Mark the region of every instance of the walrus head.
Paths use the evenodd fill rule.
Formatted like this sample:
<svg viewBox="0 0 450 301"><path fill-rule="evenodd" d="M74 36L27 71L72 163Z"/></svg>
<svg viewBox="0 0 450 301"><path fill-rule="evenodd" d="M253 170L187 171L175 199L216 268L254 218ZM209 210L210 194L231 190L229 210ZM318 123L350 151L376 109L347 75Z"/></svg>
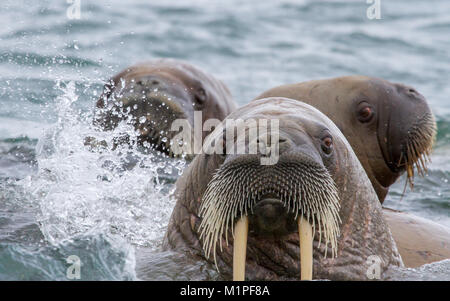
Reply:
<svg viewBox="0 0 450 301"><path fill-rule="evenodd" d="M414 176L414 165L421 176L425 173L427 164L436 132L436 125L434 117L424 97L413 88L400 84L392 83L381 79L362 76L348 76L322 80L317 80L301 83L276 87L265 92L255 99L277 96L293 98L307 103L315 107L325 114L337 125L348 140L366 171L378 195L381 202L383 202L389 187L407 170L407 180L412 188Z"/></svg>
<svg viewBox="0 0 450 301"><path fill-rule="evenodd" d="M124 120L129 120L138 132L138 142L147 143L160 152L173 156L172 146L174 143L179 144L192 143L192 141L171 141L177 132L171 129L172 122L178 119L187 120L191 131L194 125L194 112L199 111L203 112L200 127L204 120L211 118L223 119L234 109L235 105L227 88L219 81L190 65L182 62L169 59L163 59L156 61L138 64L130 67L115 75L109 82L105 84L103 93L97 101L94 120L94 124L105 130L111 130L117 127L118 123ZM209 133L203 132L203 138Z"/></svg>
<svg viewBox="0 0 450 301"><path fill-rule="evenodd" d="M435 119L424 97L412 87L401 84L392 83L378 79L373 79L368 82L369 88L376 90L378 99L372 101L369 96L366 100L362 93L358 105L355 104L355 114L360 122L369 127L376 122L378 142L383 154L384 161L392 172L392 176L379 177L379 181L386 187L393 183L406 169L408 181L413 188L414 172L414 166L422 177L427 170L427 164L430 160L429 156L436 136L436 124Z"/></svg>
<svg viewBox="0 0 450 301"><path fill-rule="evenodd" d="M320 278L335 279L366 279L367 259L372 255L379 256L382 271L392 264L401 265L397 249L382 215L380 203L364 171L345 138L334 124L324 115L309 105L287 98L268 98L255 101L239 109L225 119L223 128L217 128L204 142L205 153L197 156L178 181L175 196L177 200L166 235L165 247L193 251L216 264L221 273L228 277L232 274L235 280L244 278L256 280L298 279L301 271L302 279ZM278 120L278 129L271 128L270 133L258 130L257 136L250 135L253 129L250 124L244 134L245 140L239 139L239 134L230 142L224 132L235 131L227 126L227 121L237 119L247 121ZM255 154L235 154L241 140L245 141L248 151L253 143L257 143L260 151ZM275 149L279 158L268 165L261 165L262 159L271 154ZM223 151L211 152L211 147L218 149Z"/></svg>

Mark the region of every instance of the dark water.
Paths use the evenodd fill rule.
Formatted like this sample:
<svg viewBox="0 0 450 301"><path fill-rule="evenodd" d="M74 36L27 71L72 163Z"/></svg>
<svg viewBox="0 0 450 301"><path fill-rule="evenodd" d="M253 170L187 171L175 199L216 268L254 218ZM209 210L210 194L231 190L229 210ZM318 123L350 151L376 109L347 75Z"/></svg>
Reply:
<svg viewBox="0 0 450 301"><path fill-rule="evenodd" d="M82 138L91 132L90 123L93 104L107 78L130 64L159 57L170 57L186 60L212 73L226 83L239 104L244 104L268 88L281 84L352 74L360 74L379 77L413 86L427 98L438 121L438 135L428 177L416 179L416 187L401 199L404 179L395 184L388 197L387 206L414 213L450 227L450 1L381 1L381 20L369 20L366 15L367 1L211 1L150 1L81 1L81 20L71 20L66 16L67 1L33 1L1 0L0 10L0 279L66 279L67 257L75 254L81 259L81 279L216 279L215 271L201 263L181 261L175 254L157 252L174 202L168 195L177 173L183 169L183 162L158 163L158 158L142 156L138 151L125 155L115 152L100 155L87 152L82 145ZM120 168L124 163L137 166L125 171Z"/></svg>

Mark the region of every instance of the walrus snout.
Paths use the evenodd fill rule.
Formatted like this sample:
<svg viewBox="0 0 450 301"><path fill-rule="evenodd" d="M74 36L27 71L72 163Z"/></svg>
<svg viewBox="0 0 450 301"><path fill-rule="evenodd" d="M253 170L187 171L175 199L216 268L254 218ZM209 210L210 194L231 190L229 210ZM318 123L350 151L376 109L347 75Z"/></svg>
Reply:
<svg viewBox="0 0 450 301"><path fill-rule="evenodd" d="M263 198L261 201L257 202L252 215L249 216L249 220L251 232L259 236L282 236L297 231L297 225L294 214L288 212L281 200L274 198Z"/></svg>
<svg viewBox="0 0 450 301"><path fill-rule="evenodd" d="M418 173L423 176L427 169L426 165L430 155L436 133L436 124L434 116L424 97L418 92L414 88L400 84L395 84L396 90L398 97L397 109L390 112L389 126L390 130L387 134L387 150L385 155L387 164L391 171L400 174L406 170L409 182L412 188L413 184L414 171L413 167L416 166ZM383 137L378 138L383 140Z"/></svg>
<svg viewBox="0 0 450 301"><path fill-rule="evenodd" d="M103 108L97 111L96 117L94 123L101 125L107 130L112 130L117 127L120 122L124 121L133 125L138 134L138 143L149 146L158 151L171 157L175 156L171 146L173 143L172 138L175 133L171 131L171 125L176 120L187 120L190 126L193 122L193 114L194 108L188 104L190 96L183 86L173 84L173 80L157 75L151 74L135 75L131 80L118 83L116 90L106 102L102 102Z"/></svg>
<svg viewBox="0 0 450 301"><path fill-rule="evenodd" d="M136 84L144 88L158 88L161 86L161 82L162 83L160 78L156 76L144 76L146 77L137 78L139 79L135 80Z"/></svg>
<svg viewBox="0 0 450 301"><path fill-rule="evenodd" d="M289 235L298 231L299 239L301 279L312 279L312 255L314 235L317 231L320 237L324 237L325 244L331 246L332 256L336 256L340 221L339 214L340 200L334 180L319 157L312 154L313 138L306 146L301 133L297 140L292 140L293 146L282 152L277 163L273 165L261 165L258 155L240 155L230 156L217 170L207 186L202 198L200 213L202 220L199 227L206 258L211 254L215 255L216 246L222 234L226 234L225 242L228 243L228 237L233 236L233 280L245 279L245 257L248 239L261 239L269 244L283 242Z"/></svg>
<svg viewBox="0 0 450 301"><path fill-rule="evenodd" d="M178 119L187 120L192 125L191 117L193 109L189 108L185 109L183 105L183 100L176 96L176 93L155 88L153 90L153 82L157 79L147 79L150 83L151 87L146 87L141 89L133 86L116 98L108 108L97 114L97 124L104 124L106 130L112 130L117 127L120 122L124 121L133 125L138 134L138 142L141 144L149 143L147 144L158 151L172 156L171 148L172 138L175 133L171 131L171 126L174 121ZM161 87L161 81L157 81L157 86Z"/></svg>

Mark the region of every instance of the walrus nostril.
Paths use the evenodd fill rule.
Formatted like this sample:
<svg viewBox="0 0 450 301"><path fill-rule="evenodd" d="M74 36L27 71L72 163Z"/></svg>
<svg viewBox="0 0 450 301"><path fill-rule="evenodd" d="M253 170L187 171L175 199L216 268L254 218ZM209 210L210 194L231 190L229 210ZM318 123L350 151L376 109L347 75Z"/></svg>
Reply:
<svg viewBox="0 0 450 301"><path fill-rule="evenodd" d="M151 77L146 77L148 78L142 78L136 81L136 84L143 87L153 87L161 85L161 81L155 78Z"/></svg>
<svg viewBox="0 0 450 301"><path fill-rule="evenodd" d="M257 215L266 222L275 222L279 219L282 214L284 210L283 204L278 200L272 199L267 199L258 203L255 209L255 214Z"/></svg>
<svg viewBox="0 0 450 301"><path fill-rule="evenodd" d="M250 218L252 225L252 231L260 235L282 235L293 232L296 229L295 220L292 213L289 213L283 203L279 199L271 198L264 198L257 202L254 208L253 214Z"/></svg>

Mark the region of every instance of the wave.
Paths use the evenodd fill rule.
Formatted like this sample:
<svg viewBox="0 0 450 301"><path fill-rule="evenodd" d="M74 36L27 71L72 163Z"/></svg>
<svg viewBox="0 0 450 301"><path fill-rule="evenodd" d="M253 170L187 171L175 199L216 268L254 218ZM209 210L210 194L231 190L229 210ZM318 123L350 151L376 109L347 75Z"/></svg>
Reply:
<svg viewBox="0 0 450 301"><path fill-rule="evenodd" d="M24 280L28 281L57 280L61 281L68 280L73 280L68 275L72 274L69 269L72 265L68 260L69 256L77 256L81 265L80 268L79 280L85 281L100 280L136 280L135 269L135 260L134 249L123 240L118 237L102 235L90 235L88 236L78 236L55 245L40 247L26 247L16 244L0 243L0 280Z"/></svg>
<svg viewBox="0 0 450 301"><path fill-rule="evenodd" d="M0 55L0 63L11 63L19 65L30 66L50 66L55 65L77 67L100 66L99 63L88 59L73 56L59 55L42 55L37 53L29 52L8 51L4 51Z"/></svg>

